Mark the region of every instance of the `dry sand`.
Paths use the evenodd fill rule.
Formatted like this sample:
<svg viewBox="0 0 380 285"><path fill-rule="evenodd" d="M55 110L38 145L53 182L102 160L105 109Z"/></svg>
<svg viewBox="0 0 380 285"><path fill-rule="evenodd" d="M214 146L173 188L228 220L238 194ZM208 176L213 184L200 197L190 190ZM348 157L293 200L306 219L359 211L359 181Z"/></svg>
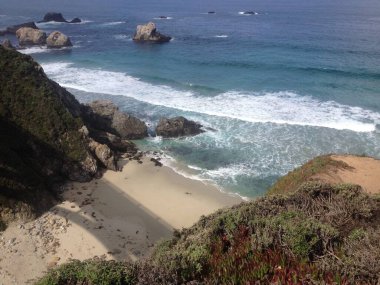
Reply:
<svg viewBox="0 0 380 285"><path fill-rule="evenodd" d="M326 174L318 175L317 179L322 180L322 181L335 184L340 183L347 183L360 185L365 192L372 194L376 194L380 193L380 160L368 157L364 157L351 155L332 155L331 158L337 161L343 161L350 167L345 169L342 168L334 169Z"/></svg>
<svg viewBox="0 0 380 285"><path fill-rule="evenodd" d="M148 158L144 158L142 165L136 161L119 161L124 167L122 172L106 171L102 178L88 183L70 183L66 185L67 189L63 195L64 201L56 206L36 220L28 223L11 225L0 236L0 284L26 284L28 280L39 277L49 268L73 259L83 260L97 256L107 259L124 260L137 260L148 255L156 241L170 237L173 230L191 226L203 215L209 214L221 208L243 202L240 198L222 193L215 188L200 182L183 177L167 167L156 167Z"/></svg>

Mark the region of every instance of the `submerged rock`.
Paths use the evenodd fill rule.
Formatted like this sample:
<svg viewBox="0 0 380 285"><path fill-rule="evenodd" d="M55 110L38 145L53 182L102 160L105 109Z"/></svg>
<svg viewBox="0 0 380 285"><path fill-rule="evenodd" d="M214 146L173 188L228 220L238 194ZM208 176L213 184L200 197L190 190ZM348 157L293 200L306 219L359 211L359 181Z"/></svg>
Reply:
<svg viewBox="0 0 380 285"><path fill-rule="evenodd" d="M183 136L196 135L204 132L201 125L193 121L188 120L181 116L169 119L167 118L161 118L156 128L156 134L160 136L168 138L169 137L176 137Z"/></svg>
<svg viewBox="0 0 380 285"><path fill-rule="evenodd" d="M69 37L58 31L53 31L48 37L46 41L48 49L49 48L58 48L72 46L72 44Z"/></svg>
<svg viewBox="0 0 380 285"><path fill-rule="evenodd" d="M16 37L18 38L19 44L20 46L33 45L42 45L46 44L46 33L40 30L26 27L25 27L18 29L16 32Z"/></svg>
<svg viewBox="0 0 380 285"><path fill-rule="evenodd" d="M144 25L138 25L136 31L136 32L133 38L134 41L143 42L154 42L161 43L168 42L172 39L170 38L172 37L164 35L156 31L156 25L152 22L150 22Z"/></svg>
<svg viewBox="0 0 380 285"><path fill-rule="evenodd" d="M245 11L240 14L247 15L256 15L259 13L252 11Z"/></svg>
<svg viewBox="0 0 380 285"><path fill-rule="evenodd" d="M80 18L75 18L71 20L70 23L81 23L82 22Z"/></svg>

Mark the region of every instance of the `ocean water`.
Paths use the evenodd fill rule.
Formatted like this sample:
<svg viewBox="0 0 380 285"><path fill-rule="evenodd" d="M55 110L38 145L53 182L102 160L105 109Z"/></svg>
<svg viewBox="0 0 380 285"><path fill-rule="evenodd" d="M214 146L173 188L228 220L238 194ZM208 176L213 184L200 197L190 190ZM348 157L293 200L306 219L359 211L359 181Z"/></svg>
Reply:
<svg viewBox="0 0 380 285"><path fill-rule="evenodd" d="M167 164L190 177L214 183L225 191L234 192L246 197L256 197L264 194L267 188L279 177L317 155L329 153L343 153L364 154L380 158L380 2L376 0L316 1L294 0L185 1L181 0L141 1L109 0L52 1L0 0L0 27L32 20L40 20L47 11L62 12L68 20L78 16L85 21L79 24L45 23L38 26L47 32L59 30L71 37L74 47L61 50L49 50L37 47L23 50L41 63L48 76L67 88L82 102L103 99L112 100L122 109L146 121L152 134L159 117L183 115L215 130L193 137L165 140L153 137L137 142L143 150L162 150ZM171 42L163 45L134 43L131 39L137 24L155 21L159 31L174 37ZM242 11L256 11L256 15L242 15ZM169 19L158 19L167 15Z"/></svg>

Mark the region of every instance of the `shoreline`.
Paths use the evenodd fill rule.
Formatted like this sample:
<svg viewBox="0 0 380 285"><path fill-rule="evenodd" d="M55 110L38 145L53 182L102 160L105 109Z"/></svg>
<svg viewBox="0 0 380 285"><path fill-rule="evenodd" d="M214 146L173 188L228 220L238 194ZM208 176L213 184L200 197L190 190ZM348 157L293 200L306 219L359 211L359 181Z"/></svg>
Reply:
<svg viewBox="0 0 380 285"><path fill-rule="evenodd" d="M203 215L208 215L220 209L244 202L241 198L221 192L216 188L203 182L184 177L167 166L155 166L148 156L143 156L142 161L122 159L118 162L124 169L118 172L106 170L101 178L86 183L68 182L62 195L63 200L36 220L26 223L19 222L11 225L0 235L0 247L3 253L0 259L0 279L6 284L25 284L28 280L41 277L45 271L73 259L83 260L96 257L106 259L134 261L148 257L156 241L171 237L173 230L191 226ZM23 275L18 274L22 269Z"/></svg>

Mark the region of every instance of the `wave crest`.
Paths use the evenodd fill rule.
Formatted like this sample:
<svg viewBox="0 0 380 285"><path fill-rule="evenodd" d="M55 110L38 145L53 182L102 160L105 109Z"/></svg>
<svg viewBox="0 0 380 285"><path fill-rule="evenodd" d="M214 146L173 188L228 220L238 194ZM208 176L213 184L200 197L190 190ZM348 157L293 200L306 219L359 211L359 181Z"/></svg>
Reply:
<svg viewBox="0 0 380 285"><path fill-rule="evenodd" d="M177 90L165 85L154 85L120 72L107 71L98 69L96 70L76 67L69 63L50 63L43 65L46 73L53 79L64 86L88 92L127 96L146 103L163 106L214 116L231 118L254 123L271 123L331 128L341 130L347 129L357 132L370 132L375 131L375 122L380 120L380 114L366 109L340 104L334 101L320 101L310 96L302 96L293 92L285 91L271 93L231 91L207 97L197 95L190 91Z"/></svg>

